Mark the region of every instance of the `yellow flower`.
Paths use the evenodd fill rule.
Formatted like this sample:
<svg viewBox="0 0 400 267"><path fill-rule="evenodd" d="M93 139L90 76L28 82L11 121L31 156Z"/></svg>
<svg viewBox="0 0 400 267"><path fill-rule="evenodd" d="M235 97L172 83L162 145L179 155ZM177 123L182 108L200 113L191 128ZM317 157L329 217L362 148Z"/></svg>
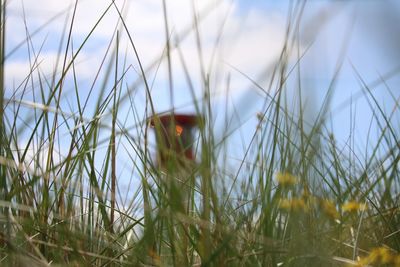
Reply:
<svg viewBox="0 0 400 267"><path fill-rule="evenodd" d="M308 208L303 198L296 198L294 199L281 199L279 205L279 206L281 209L290 210L302 210L307 211L308 209Z"/></svg>
<svg viewBox="0 0 400 267"><path fill-rule="evenodd" d="M357 265L355 266L359 267L363 267L367 266L372 263L369 257L362 257L364 258L360 258L357 262Z"/></svg>
<svg viewBox="0 0 400 267"><path fill-rule="evenodd" d="M381 247L376 249L377 253L380 257L381 263L384 264L388 264L394 261L394 257L395 258L392 252L388 249L384 247Z"/></svg>
<svg viewBox="0 0 400 267"><path fill-rule="evenodd" d="M394 254L387 248L383 247L378 247L380 248L376 248L371 251L370 255L372 255L372 257L377 258L379 263L384 264L389 264L393 262L394 262L395 258L396 258Z"/></svg>
<svg viewBox="0 0 400 267"><path fill-rule="evenodd" d="M323 210L326 214L328 216L334 219L340 218L339 217L339 213L336 208L335 204L330 200L326 199L322 199L320 204Z"/></svg>
<svg viewBox="0 0 400 267"><path fill-rule="evenodd" d="M370 254L366 257L360 259L357 263L361 266L372 264L382 265L380 264L387 265L396 266L400 266L399 264L400 262L399 255L396 255L387 248L383 247L379 247L371 250Z"/></svg>
<svg viewBox="0 0 400 267"><path fill-rule="evenodd" d="M354 212L367 209L367 204L365 203L361 203L354 201L349 201L342 206L342 210L345 212Z"/></svg>
<svg viewBox="0 0 400 267"><path fill-rule="evenodd" d="M281 209L290 210L291 208L291 200L287 199L281 199L279 205L279 206Z"/></svg>
<svg viewBox="0 0 400 267"><path fill-rule="evenodd" d="M297 184L298 180L296 177L291 174L286 172L284 173L279 172L279 173L276 174L276 179L279 185L284 186L291 186Z"/></svg>
<svg viewBox="0 0 400 267"><path fill-rule="evenodd" d="M378 263L380 259L381 253L381 248L376 248L372 250L371 251L367 258L368 258L370 263Z"/></svg>
<svg viewBox="0 0 400 267"><path fill-rule="evenodd" d="M393 261L393 265L396 267L400 267L400 255L396 255L398 256L394 256Z"/></svg>

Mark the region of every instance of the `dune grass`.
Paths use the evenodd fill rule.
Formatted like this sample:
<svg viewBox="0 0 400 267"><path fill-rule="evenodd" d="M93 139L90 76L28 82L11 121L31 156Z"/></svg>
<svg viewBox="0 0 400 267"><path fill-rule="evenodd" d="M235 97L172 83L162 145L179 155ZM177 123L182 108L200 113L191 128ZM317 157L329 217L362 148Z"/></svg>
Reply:
<svg viewBox="0 0 400 267"><path fill-rule="evenodd" d="M151 93L151 79L146 74L160 63L143 64L121 13L112 2L99 18L98 24L107 12L117 9L120 19L105 54L89 93L85 97L80 93L79 74L75 70L76 59L96 28L96 23L81 44L73 44L74 9L59 50L60 69L56 69L50 77L41 72L39 61L41 51L35 51L29 31L21 45L30 51L31 70L24 82L9 95L5 97L4 76L8 56L5 51L7 9L1 5L0 136L0 266L368 266L400 266L400 241L399 184L398 163L400 156L398 134L392 120L393 113L386 114L360 76L360 84L374 114L371 121L377 125L381 133L376 143L367 145L364 156L354 146L355 133L351 135L347 146L339 145L329 126L330 97L335 88L335 76L317 117L312 123L305 119L300 96L298 110L290 109L285 91L287 78L296 71L297 64L289 66L290 55L296 48L296 31L301 11L299 6L288 24L286 40L279 60L274 69L269 88L264 88L255 81L249 80L265 93L265 107L258 115L259 123L251 132L251 141L234 171L226 162L231 148L225 140L231 135L228 128L222 141L215 138L211 91L207 66L201 65L203 100L193 98L196 113L205 119L200 123L195 144L198 156L195 164L182 166L179 156L171 157L167 170L157 168L147 141L152 132L161 130L159 126L150 129L145 116L154 116L156 102ZM126 74L131 67L125 61L124 53L134 53L138 63L139 79L132 84L126 85ZM146 92L145 114L138 113L134 94L138 89ZM198 44L198 54L202 58L197 16L194 23L180 38L194 32ZM72 88L75 101L70 110L65 107L63 89ZM167 41L164 56L171 75L170 51L180 48ZM192 75L186 68L186 59L179 53L188 86L193 92ZM120 35L126 35L131 41L127 52L120 47ZM122 181L129 181L129 191L121 189ZM128 168L121 177L117 168ZM168 88L173 92L172 77ZM170 32L165 18L165 32ZM128 114L118 113L123 108Z"/></svg>

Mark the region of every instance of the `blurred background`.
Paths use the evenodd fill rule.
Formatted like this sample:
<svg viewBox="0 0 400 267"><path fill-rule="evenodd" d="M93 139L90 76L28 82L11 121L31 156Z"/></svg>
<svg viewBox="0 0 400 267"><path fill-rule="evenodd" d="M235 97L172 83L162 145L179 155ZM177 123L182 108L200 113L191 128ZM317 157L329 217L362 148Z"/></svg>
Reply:
<svg viewBox="0 0 400 267"><path fill-rule="evenodd" d="M27 144L32 125L28 122L36 115L31 111L47 109L54 113L58 109L66 121L80 118L84 123L91 121L99 104L108 97L115 84L114 73L118 74L119 105L117 119L120 133L127 132L137 143L127 143L121 139L118 148L118 178L133 172L131 163L136 161L132 148L143 147L143 124L148 116L153 115L148 103L151 97L156 113L167 112L196 113L196 106L209 102L216 143L223 141L230 153L226 163L234 174L238 162L242 161L264 112L281 83L285 91L287 106L292 114L302 115L308 123L305 127L311 130L316 120L324 116L330 127L324 130L336 138L339 147L355 149L355 153L368 153L364 148L374 143L382 130L373 117L391 120L393 125L399 125L398 104L399 100L400 42L400 2L395 0L312 1L178 0L162 2L158 0L104 1L93 0L71 1L38 0L34 1L7 1L7 15L5 79L6 113L12 118L16 103L23 103L16 124L29 130L19 136L19 143ZM75 61L62 83L63 89L58 101L47 106L43 92L50 95L61 74L73 57ZM69 147L63 147L63 138L72 138L67 123L62 123L57 139L57 157L63 158ZM102 134L109 136L112 110L107 105L100 119ZM276 77L284 64L286 72L283 80ZM377 108L377 102L388 116L384 118ZM32 143L32 158L38 148ZM154 151L154 142L149 142L150 150Z"/></svg>

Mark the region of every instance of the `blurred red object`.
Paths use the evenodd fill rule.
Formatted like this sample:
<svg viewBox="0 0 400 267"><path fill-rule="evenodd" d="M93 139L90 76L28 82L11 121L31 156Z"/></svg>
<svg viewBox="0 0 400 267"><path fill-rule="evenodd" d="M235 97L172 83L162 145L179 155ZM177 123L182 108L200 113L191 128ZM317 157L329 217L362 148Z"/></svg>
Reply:
<svg viewBox="0 0 400 267"><path fill-rule="evenodd" d="M164 115L154 115L147 120L156 132L157 151L160 166L164 166L172 157L179 160L184 159L191 161L194 161L193 143L193 129L199 125L201 117L196 115L180 114L168 114Z"/></svg>

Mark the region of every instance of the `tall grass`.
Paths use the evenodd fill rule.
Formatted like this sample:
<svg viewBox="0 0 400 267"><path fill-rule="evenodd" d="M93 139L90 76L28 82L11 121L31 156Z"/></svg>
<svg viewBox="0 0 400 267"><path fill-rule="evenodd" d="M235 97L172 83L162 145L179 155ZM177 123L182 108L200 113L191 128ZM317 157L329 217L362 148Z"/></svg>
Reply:
<svg viewBox="0 0 400 267"><path fill-rule="evenodd" d="M171 51L177 48L196 111L204 120L200 123L195 144L198 151L197 162L183 165L178 155L171 157L166 169L159 168L153 158L149 135L162 130L159 125L150 130L146 117L154 116L156 102L151 93L151 81L147 74L158 62L146 69L135 47L135 42L118 7L111 3L79 46L72 39L76 6L67 25L58 56L62 67L48 77L42 73L38 60L41 51L35 51L29 30L22 45L29 51L30 71L23 84L8 97L4 97L4 71L7 65L6 46L6 2L2 1L1 9L0 130L0 177L1 183L0 266L277 266L400 266L400 232L398 162L400 158L398 134L392 122L393 113L387 114L372 94L367 84L359 74L360 87L374 112L372 120L381 132L377 142L366 147L366 155L360 155L354 145L355 134L351 134L349 145L344 147L339 145L329 126L329 107L337 76L333 77L331 87L314 122L306 121L300 81L297 85L299 110L291 110L286 92L288 78L298 70L299 64L290 65L290 58L296 50L297 30L304 6L296 6L288 22L285 42L279 60L274 69L268 89L247 78L265 93L264 109L258 115L259 123L251 132L251 141L233 173L227 162L231 148L226 141L232 133L227 129L222 141L216 138L209 75L213 70L200 62L203 101L195 98L193 73L188 71L178 43L176 47L170 43L167 2L163 2L165 18L166 43L164 56L168 63L170 90L173 94ZM80 92L79 75L76 71L76 59L102 19L111 10L117 10L120 18L87 97ZM131 68L124 53L133 53L138 61L140 77L133 85L126 86L126 74ZM201 17L194 12L194 23L179 39L192 32L196 37L198 56L202 59L202 45L198 24ZM137 110L135 96L137 89L146 91L145 115ZM65 87L73 88L74 105L68 110L63 100ZM131 46L123 53L120 45L120 35L127 35ZM122 172L117 169L126 167L128 171ZM129 191L122 188L129 182ZM340 58L336 73L341 69Z"/></svg>

